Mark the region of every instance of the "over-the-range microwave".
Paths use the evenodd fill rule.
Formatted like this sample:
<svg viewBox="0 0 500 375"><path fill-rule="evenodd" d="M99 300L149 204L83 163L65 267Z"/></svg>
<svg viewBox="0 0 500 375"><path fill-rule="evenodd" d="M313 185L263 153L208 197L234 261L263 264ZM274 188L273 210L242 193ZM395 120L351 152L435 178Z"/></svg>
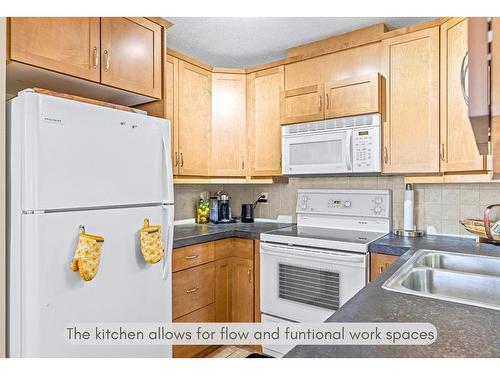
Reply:
<svg viewBox="0 0 500 375"><path fill-rule="evenodd" d="M372 173L381 172L381 114L372 114L289 125L282 127L282 175L308 175L315 174L319 175L332 174Z"/></svg>

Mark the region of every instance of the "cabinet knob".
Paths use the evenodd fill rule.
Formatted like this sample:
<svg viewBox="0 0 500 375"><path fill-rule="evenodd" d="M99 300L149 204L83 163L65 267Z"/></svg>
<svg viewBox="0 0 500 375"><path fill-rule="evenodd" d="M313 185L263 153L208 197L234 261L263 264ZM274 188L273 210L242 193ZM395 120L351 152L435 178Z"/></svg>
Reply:
<svg viewBox="0 0 500 375"><path fill-rule="evenodd" d="M189 289L186 290L186 292L187 294L197 292L199 289L197 286L196 287Z"/></svg>
<svg viewBox="0 0 500 375"><path fill-rule="evenodd" d="M189 260L195 259L199 257L199 255L197 254L192 255L186 256L186 259Z"/></svg>
<svg viewBox="0 0 500 375"><path fill-rule="evenodd" d="M248 273L248 277L249 283L252 283L252 268L249 268L247 272Z"/></svg>

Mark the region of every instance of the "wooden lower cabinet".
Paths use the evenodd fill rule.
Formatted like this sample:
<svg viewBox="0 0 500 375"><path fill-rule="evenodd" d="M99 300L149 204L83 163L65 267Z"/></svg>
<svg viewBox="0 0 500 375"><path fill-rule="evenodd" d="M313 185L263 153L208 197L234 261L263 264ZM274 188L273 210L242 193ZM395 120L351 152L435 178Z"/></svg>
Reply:
<svg viewBox="0 0 500 375"><path fill-rule="evenodd" d="M233 258L225 258L216 261L215 284L216 292L215 315L216 322L230 322L232 317L231 309L232 303L231 287L232 277L232 270Z"/></svg>
<svg viewBox="0 0 500 375"><path fill-rule="evenodd" d="M232 291L232 304L231 308L232 314L231 322L254 322L254 267L253 259L249 259L235 258L233 264Z"/></svg>
<svg viewBox="0 0 500 375"><path fill-rule="evenodd" d="M213 263L210 263L173 273L172 285L173 291L173 320L192 312L215 301L215 267Z"/></svg>
<svg viewBox="0 0 500 375"><path fill-rule="evenodd" d="M192 323L211 322L215 322L215 302L209 305L204 307L184 316L174 320L175 323ZM197 356L200 352L204 351L210 347L210 345L173 345L173 354L174 358L189 358Z"/></svg>
<svg viewBox="0 0 500 375"><path fill-rule="evenodd" d="M227 239L189 246L175 250L172 258L173 280L172 284L173 290L173 316L174 322L191 322L195 323L210 322L249 322L260 321L260 301L256 300L260 295L255 278L259 277L258 268L259 263L255 251L259 251L258 241L235 238ZM174 347L174 357L197 357L205 355L217 347L206 345L179 345Z"/></svg>
<svg viewBox="0 0 500 375"><path fill-rule="evenodd" d="M384 254L372 253L370 255L370 280L374 280L376 278L393 264L397 260L399 259L399 256L388 255Z"/></svg>

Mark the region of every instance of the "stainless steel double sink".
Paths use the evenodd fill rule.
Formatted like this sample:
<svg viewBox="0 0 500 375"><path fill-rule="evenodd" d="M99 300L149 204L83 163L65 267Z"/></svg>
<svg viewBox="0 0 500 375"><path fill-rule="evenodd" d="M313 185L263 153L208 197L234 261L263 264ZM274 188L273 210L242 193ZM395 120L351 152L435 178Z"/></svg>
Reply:
<svg viewBox="0 0 500 375"><path fill-rule="evenodd" d="M438 251L437 250L419 250L391 276L382 286L385 289L397 292L483 307L492 309L500 310L500 258Z"/></svg>

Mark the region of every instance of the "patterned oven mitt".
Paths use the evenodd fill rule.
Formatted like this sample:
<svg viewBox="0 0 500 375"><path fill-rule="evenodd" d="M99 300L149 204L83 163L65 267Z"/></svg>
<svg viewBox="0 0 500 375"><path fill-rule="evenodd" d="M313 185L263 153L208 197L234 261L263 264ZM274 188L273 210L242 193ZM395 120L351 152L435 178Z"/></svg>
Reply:
<svg viewBox="0 0 500 375"><path fill-rule="evenodd" d="M161 225L150 225L149 219L145 219L144 224L140 231L140 241L141 251L143 255L144 259L147 263L154 264L160 261L163 257L164 251L164 247L161 236Z"/></svg>
<svg viewBox="0 0 500 375"><path fill-rule="evenodd" d="M81 228L77 248L76 247L75 255L71 263L71 268L73 272L79 271L81 278L85 281L90 281L94 278L98 271L102 246L104 241L103 237L95 235L87 234L83 228Z"/></svg>

